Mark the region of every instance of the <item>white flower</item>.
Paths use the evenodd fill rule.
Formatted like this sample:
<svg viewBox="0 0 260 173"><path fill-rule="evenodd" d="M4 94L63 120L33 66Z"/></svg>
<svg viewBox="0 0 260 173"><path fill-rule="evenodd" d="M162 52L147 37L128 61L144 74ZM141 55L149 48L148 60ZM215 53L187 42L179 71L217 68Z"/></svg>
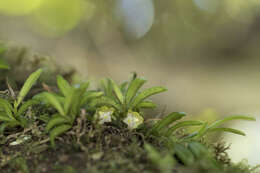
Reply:
<svg viewBox="0 0 260 173"><path fill-rule="evenodd" d="M104 124L106 122L111 122L112 120L112 116L114 112L114 109L113 108L109 108L105 106L102 107L98 109L97 110L95 116L94 114L94 118L98 123L99 124Z"/></svg>
<svg viewBox="0 0 260 173"><path fill-rule="evenodd" d="M129 129L133 129L137 128L140 124L142 124L144 120L142 116L140 116L138 112L128 111L127 116L123 121L123 122L127 124Z"/></svg>

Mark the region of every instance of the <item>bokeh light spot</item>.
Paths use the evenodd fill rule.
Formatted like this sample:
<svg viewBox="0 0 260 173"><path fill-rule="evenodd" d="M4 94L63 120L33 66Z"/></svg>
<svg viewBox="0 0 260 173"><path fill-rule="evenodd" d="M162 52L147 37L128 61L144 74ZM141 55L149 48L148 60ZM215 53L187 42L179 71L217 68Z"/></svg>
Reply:
<svg viewBox="0 0 260 173"><path fill-rule="evenodd" d="M84 2L86 1L78 0L69 1L59 0L44 0L44 1L39 9L34 13L34 17L35 21L38 26L37 29L42 31L48 35L52 36L61 35L73 29L80 21L84 13L86 3Z"/></svg>
<svg viewBox="0 0 260 173"><path fill-rule="evenodd" d="M150 29L151 28L154 21L154 6L153 1L149 0L118 0L117 3L116 7L115 12L117 16L121 21L124 29L127 35L133 39L138 39L144 36Z"/></svg>
<svg viewBox="0 0 260 173"><path fill-rule="evenodd" d="M228 0L230 1L225 1L226 13L232 18L243 22L250 23L254 15L254 10L252 10L257 4L255 0L250 0L246 1L242 0Z"/></svg>
<svg viewBox="0 0 260 173"><path fill-rule="evenodd" d="M16 16L20 16L29 14L35 10L40 6L43 1L44 0L0 0L0 13L7 15Z"/></svg>
<svg viewBox="0 0 260 173"><path fill-rule="evenodd" d="M219 6L221 2L221 0L193 0L194 4L200 9L208 12L216 12L216 11Z"/></svg>

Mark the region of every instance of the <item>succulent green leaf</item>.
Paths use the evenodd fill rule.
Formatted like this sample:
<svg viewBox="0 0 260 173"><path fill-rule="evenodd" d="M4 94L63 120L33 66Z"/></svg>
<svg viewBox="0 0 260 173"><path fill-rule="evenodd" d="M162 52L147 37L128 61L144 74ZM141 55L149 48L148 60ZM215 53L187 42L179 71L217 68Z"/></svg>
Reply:
<svg viewBox="0 0 260 173"><path fill-rule="evenodd" d="M128 85L128 82L126 81L121 84L119 85L121 86L119 86L122 93L125 93L127 85Z"/></svg>
<svg viewBox="0 0 260 173"><path fill-rule="evenodd" d="M233 133L239 135L246 136L246 134L242 131L236 129L230 128L212 128L207 132L213 132L217 131L228 132Z"/></svg>
<svg viewBox="0 0 260 173"><path fill-rule="evenodd" d="M102 92L86 92L81 100L81 105L85 105L83 104L88 103L90 102L94 99L98 98L104 95L104 93Z"/></svg>
<svg viewBox="0 0 260 173"><path fill-rule="evenodd" d="M143 85L146 81L147 83L147 80L140 78L135 78L130 84L126 92L126 104L128 105L136 95L138 91Z"/></svg>
<svg viewBox="0 0 260 173"><path fill-rule="evenodd" d="M104 91L106 96L111 97L112 95L112 85L110 80L108 79L102 79L100 82L101 87Z"/></svg>
<svg viewBox="0 0 260 173"><path fill-rule="evenodd" d="M111 82L113 88L114 94L115 92L116 97L122 105L123 103L124 105L124 97L122 92L118 85L111 79L108 80Z"/></svg>
<svg viewBox="0 0 260 173"><path fill-rule="evenodd" d="M167 130L166 135L166 136L170 136L174 131L180 128L186 127L189 126L198 126L203 124L203 122L199 121L184 121L177 123Z"/></svg>
<svg viewBox="0 0 260 173"><path fill-rule="evenodd" d="M153 109L157 107L158 106L154 103L150 101L144 101L140 103L137 105L137 108L142 109L142 108L146 108Z"/></svg>
<svg viewBox="0 0 260 173"><path fill-rule="evenodd" d="M24 98L28 93L29 91L36 82L40 76L43 70L42 69L38 69L38 70L34 72L28 77L23 86L18 96L17 101L15 104L16 109L17 108L21 102L22 102Z"/></svg>
<svg viewBox="0 0 260 173"><path fill-rule="evenodd" d="M58 116L58 114L55 115L57 116L53 116L49 121L45 129L46 131L47 132L48 132L54 127L59 125L68 123L69 122L67 118L66 120L66 118L62 116Z"/></svg>
<svg viewBox="0 0 260 173"><path fill-rule="evenodd" d="M11 119L15 119L13 116L13 108L11 104L7 101L1 98L0 99L0 107L2 107L2 108L5 112L7 116Z"/></svg>
<svg viewBox="0 0 260 173"><path fill-rule="evenodd" d="M37 100L32 100L34 99L30 100L29 100L22 104L22 105L19 109L16 115L17 116L19 117L20 116L31 106L39 103L39 101Z"/></svg>
<svg viewBox="0 0 260 173"><path fill-rule="evenodd" d="M52 130L51 130L50 134L50 138L51 144L54 149L55 145L55 138L60 135L64 133L69 130L72 126L71 125L63 124L65 125L61 125L57 127L56 127Z"/></svg>
<svg viewBox="0 0 260 173"><path fill-rule="evenodd" d="M1 113L0 116L0 122L3 121L13 121L13 119L11 119L5 114Z"/></svg>
<svg viewBox="0 0 260 173"><path fill-rule="evenodd" d="M82 92L86 92L86 91L88 88L90 84L90 83L88 80L87 82L81 83L79 88Z"/></svg>
<svg viewBox="0 0 260 173"><path fill-rule="evenodd" d="M50 120L51 119L49 115L50 114L43 114L41 115L36 118L42 121L47 124Z"/></svg>
<svg viewBox="0 0 260 173"><path fill-rule="evenodd" d="M63 116L65 116L65 114L64 110L61 105L59 101L53 94L45 92L44 94L45 98L48 102L49 103Z"/></svg>
<svg viewBox="0 0 260 173"><path fill-rule="evenodd" d="M45 95L47 92L43 92L38 94L37 93L34 97L33 95L33 100L38 100L38 101L43 103L44 104L50 104L48 100ZM54 93L50 93L62 104L66 103L65 102L65 97Z"/></svg>
<svg viewBox="0 0 260 173"><path fill-rule="evenodd" d="M90 83L86 83L82 85L80 86L82 87L75 89L75 91L73 93L71 108L70 112L72 116L73 121L79 112L82 105L81 104L82 100L84 97L84 93L85 93L87 88L89 84Z"/></svg>
<svg viewBox="0 0 260 173"><path fill-rule="evenodd" d="M147 89L143 91L134 98L130 105L130 109L134 108L135 107L144 100L149 97L156 94L167 91L167 89L163 87L154 87Z"/></svg>
<svg viewBox="0 0 260 173"><path fill-rule="evenodd" d="M105 96L103 96L98 99L93 100L90 104L91 107L95 107L96 105L96 107L103 106L111 106L118 110L122 109L121 108L119 104L114 101L114 100L109 97Z"/></svg>
<svg viewBox="0 0 260 173"><path fill-rule="evenodd" d="M257 120L253 117L249 116L237 115L232 115L234 116L230 116L223 119L219 120L215 122L209 126L209 129L218 127L219 126L223 124L224 123L229 122L227 121L240 120L255 121Z"/></svg>
<svg viewBox="0 0 260 173"><path fill-rule="evenodd" d="M72 89L68 91L66 97L65 98L64 107L64 111L65 115L68 115L70 109L72 104L73 104L74 99L75 95L76 89Z"/></svg>
<svg viewBox="0 0 260 173"><path fill-rule="evenodd" d="M57 78L57 84L60 91L64 96L67 96L69 93L72 87L70 85L61 75L58 75Z"/></svg>
<svg viewBox="0 0 260 173"><path fill-rule="evenodd" d="M194 133L197 135L194 135L195 139L199 139L205 135L207 133L208 129L208 122L205 122L205 124L204 122L202 126L197 133Z"/></svg>
<svg viewBox="0 0 260 173"><path fill-rule="evenodd" d="M160 132L162 129L167 127L174 122L180 119L186 115L186 113L182 112L174 112L165 117L161 120L159 121L152 127L151 132L155 131L156 132Z"/></svg>

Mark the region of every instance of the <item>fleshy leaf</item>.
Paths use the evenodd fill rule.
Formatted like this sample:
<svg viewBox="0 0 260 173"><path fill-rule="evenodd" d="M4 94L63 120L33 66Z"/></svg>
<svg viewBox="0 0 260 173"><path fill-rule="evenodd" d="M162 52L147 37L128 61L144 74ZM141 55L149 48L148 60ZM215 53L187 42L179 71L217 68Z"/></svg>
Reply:
<svg viewBox="0 0 260 173"><path fill-rule="evenodd" d="M0 113L0 122L3 121L12 121L14 119L11 119L5 114Z"/></svg>
<svg viewBox="0 0 260 173"><path fill-rule="evenodd" d="M137 78L133 80L130 84L127 90L126 95L126 102L127 106L132 100L134 96L135 97L138 91L147 80L139 78Z"/></svg>
<svg viewBox="0 0 260 173"><path fill-rule="evenodd" d="M24 103L22 105L19 109L16 115L16 116L20 116L31 106L39 103L39 101L37 100L29 100Z"/></svg>
<svg viewBox="0 0 260 173"><path fill-rule="evenodd" d="M71 125L63 124L65 125L61 125L59 126L54 128L50 133L50 141L53 148L55 147L55 138L60 135L64 133L70 129L71 127Z"/></svg>
<svg viewBox="0 0 260 173"><path fill-rule="evenodd" d="M213 128L208 131L209 132L220 131L233 133L239 135L246 136L246 134L242 131L236 129L230 128Z"/></svg>
<svg viewBox="0 0 260 173"><path fill-rule="evenodd" d="M208 122L205 122L196 134L195 136L194 134L195 139L199 139L204 136L207 132L208 128Z"/></svg>
<svg viewBox="0 0 260 173"><path fill-rule="evenodd" d="M72 87L70 85L61 75L58 75L57 78L57 84L60 91L64 96L68 95Z"/></svg>
<svg viewBox="0 0 260 173"><path fill-rule="evenodd" d="M62 115L65 116L65 113L59 101L53 94L45 92L45 94L44 92L45 98L48 102L49 103Z"/></svg>
<svg viewBox="0 0 260 173"><path fill-rule="evenodd" d="M99 99L93 100L90 104L90 106L111 106L117 109L118 110L120 110L121 109L119 104L118 104L112 99L108 97L104 96L100 97Z"/></svg>
<svg viewBox="0 0 260 173"><path fill-rule="evenodd" d="M147 89L143 91L135 97L130 105L130 109L134 108L135 107L144 100L149 97L156 94L167 91L167 89L163 87L154 87Z"/></svg>
<svg viewBox="0 0 260 173"><path fill-rule="evenodd" d="M227 121L240 120L255 121L257 120L253 117L240 115L232 115L234 116L230 116L223 119L219 120L215 122L209 126L209 129L217 127L223 124L224 123L229 122Z"/></svg>
<svg viewBox="0 0 260 173"><path fill-rule="evenodd" d="M52 117L49 121L45 129L47 133L49 131L54 127L58 125L68 123L68 120L65 118L61 116L57 116L59 115L57 113L56 116Z"/></svg>
<svg viewBox="0 0 260 173"><path fill-rule="evenodd" d="M177 123L167 130L166 135L169 136L176 130L179 128L181 128L189 126L198 126L203 124L203 122L199 121L183 121L178 123Z"/></svg>
<svg viewBox="0 0 260 173"><path fill-rule="evenodd" d="M157 107L158 106L154 103L150 101L144 101L140 103L137 105L137 108L142 109L142 108L146 108L153 109Z"/></svg>
<svg viewBox="0 0 260 173"><path fill-rule="evenodd" d="M7 101L1 98L0 99L0 107L2 107L2 108L5 112L7 116L11 119L15 119L13 116L13 108L11 104Z"/></svg>
<svg viewBox="0 0 260 173"><path fill-rule="evenodd" d="M81 105L85 105L83 104L88 103L92 101L92 100L100 97L103 96L104 93L102 92L86 92L83 97L81 101Z"/></svg>
<svg viewBox="0 0 260 173"><path fill-rule="evenodd" d="M26 95L27 95L29 91L36 82L40 76L42 72L42 69L38 69L38 70L34 72L28 77L23 86L18 96L17 101L16 103L15 101L15 107L17 108L19 105L23 100Z"/></svg>
<svg viewBox="0 0 260 173"><path fill-rule="evenodd" d="M124 104L124 99L123 94L121 90L117 84L111 79L110 78L111 85L112 83L113 90L115 94L117 99L118 99L121 104Z"/></svg>
<svg viewBox="0 0 260 173"><path fill-rule="evenodd" d="M158 132L164 128L168 127L169 125L185 116L186 114L187 113L179 112L174 112L165 117L161 120L159 121L152 127L151 132L156 131L154 132Z"/></svg>

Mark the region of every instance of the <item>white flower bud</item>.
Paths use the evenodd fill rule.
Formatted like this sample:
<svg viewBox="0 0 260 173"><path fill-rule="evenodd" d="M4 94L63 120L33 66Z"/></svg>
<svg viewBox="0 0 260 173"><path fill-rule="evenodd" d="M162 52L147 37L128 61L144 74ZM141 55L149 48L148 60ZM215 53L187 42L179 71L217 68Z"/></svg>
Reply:
<svg viewBox="0 0 260 173"><path fill-rule="evenodd" d="M128 111L127 116L123 121L123 122L127 124L129 129L134 129L136 128L143 123L144 119L143 118L138 112Z"/></svg>
<svg viewBox="0 0 260 173"><path fill-rule="evenodd" d="M94 116L94 120L98 122L98 124L104 124L106 122L110 122L112 121L112 117L114 112L114 109L113 108L109 108L105 106L102 107L98 109L97 110Z"/></svg>

